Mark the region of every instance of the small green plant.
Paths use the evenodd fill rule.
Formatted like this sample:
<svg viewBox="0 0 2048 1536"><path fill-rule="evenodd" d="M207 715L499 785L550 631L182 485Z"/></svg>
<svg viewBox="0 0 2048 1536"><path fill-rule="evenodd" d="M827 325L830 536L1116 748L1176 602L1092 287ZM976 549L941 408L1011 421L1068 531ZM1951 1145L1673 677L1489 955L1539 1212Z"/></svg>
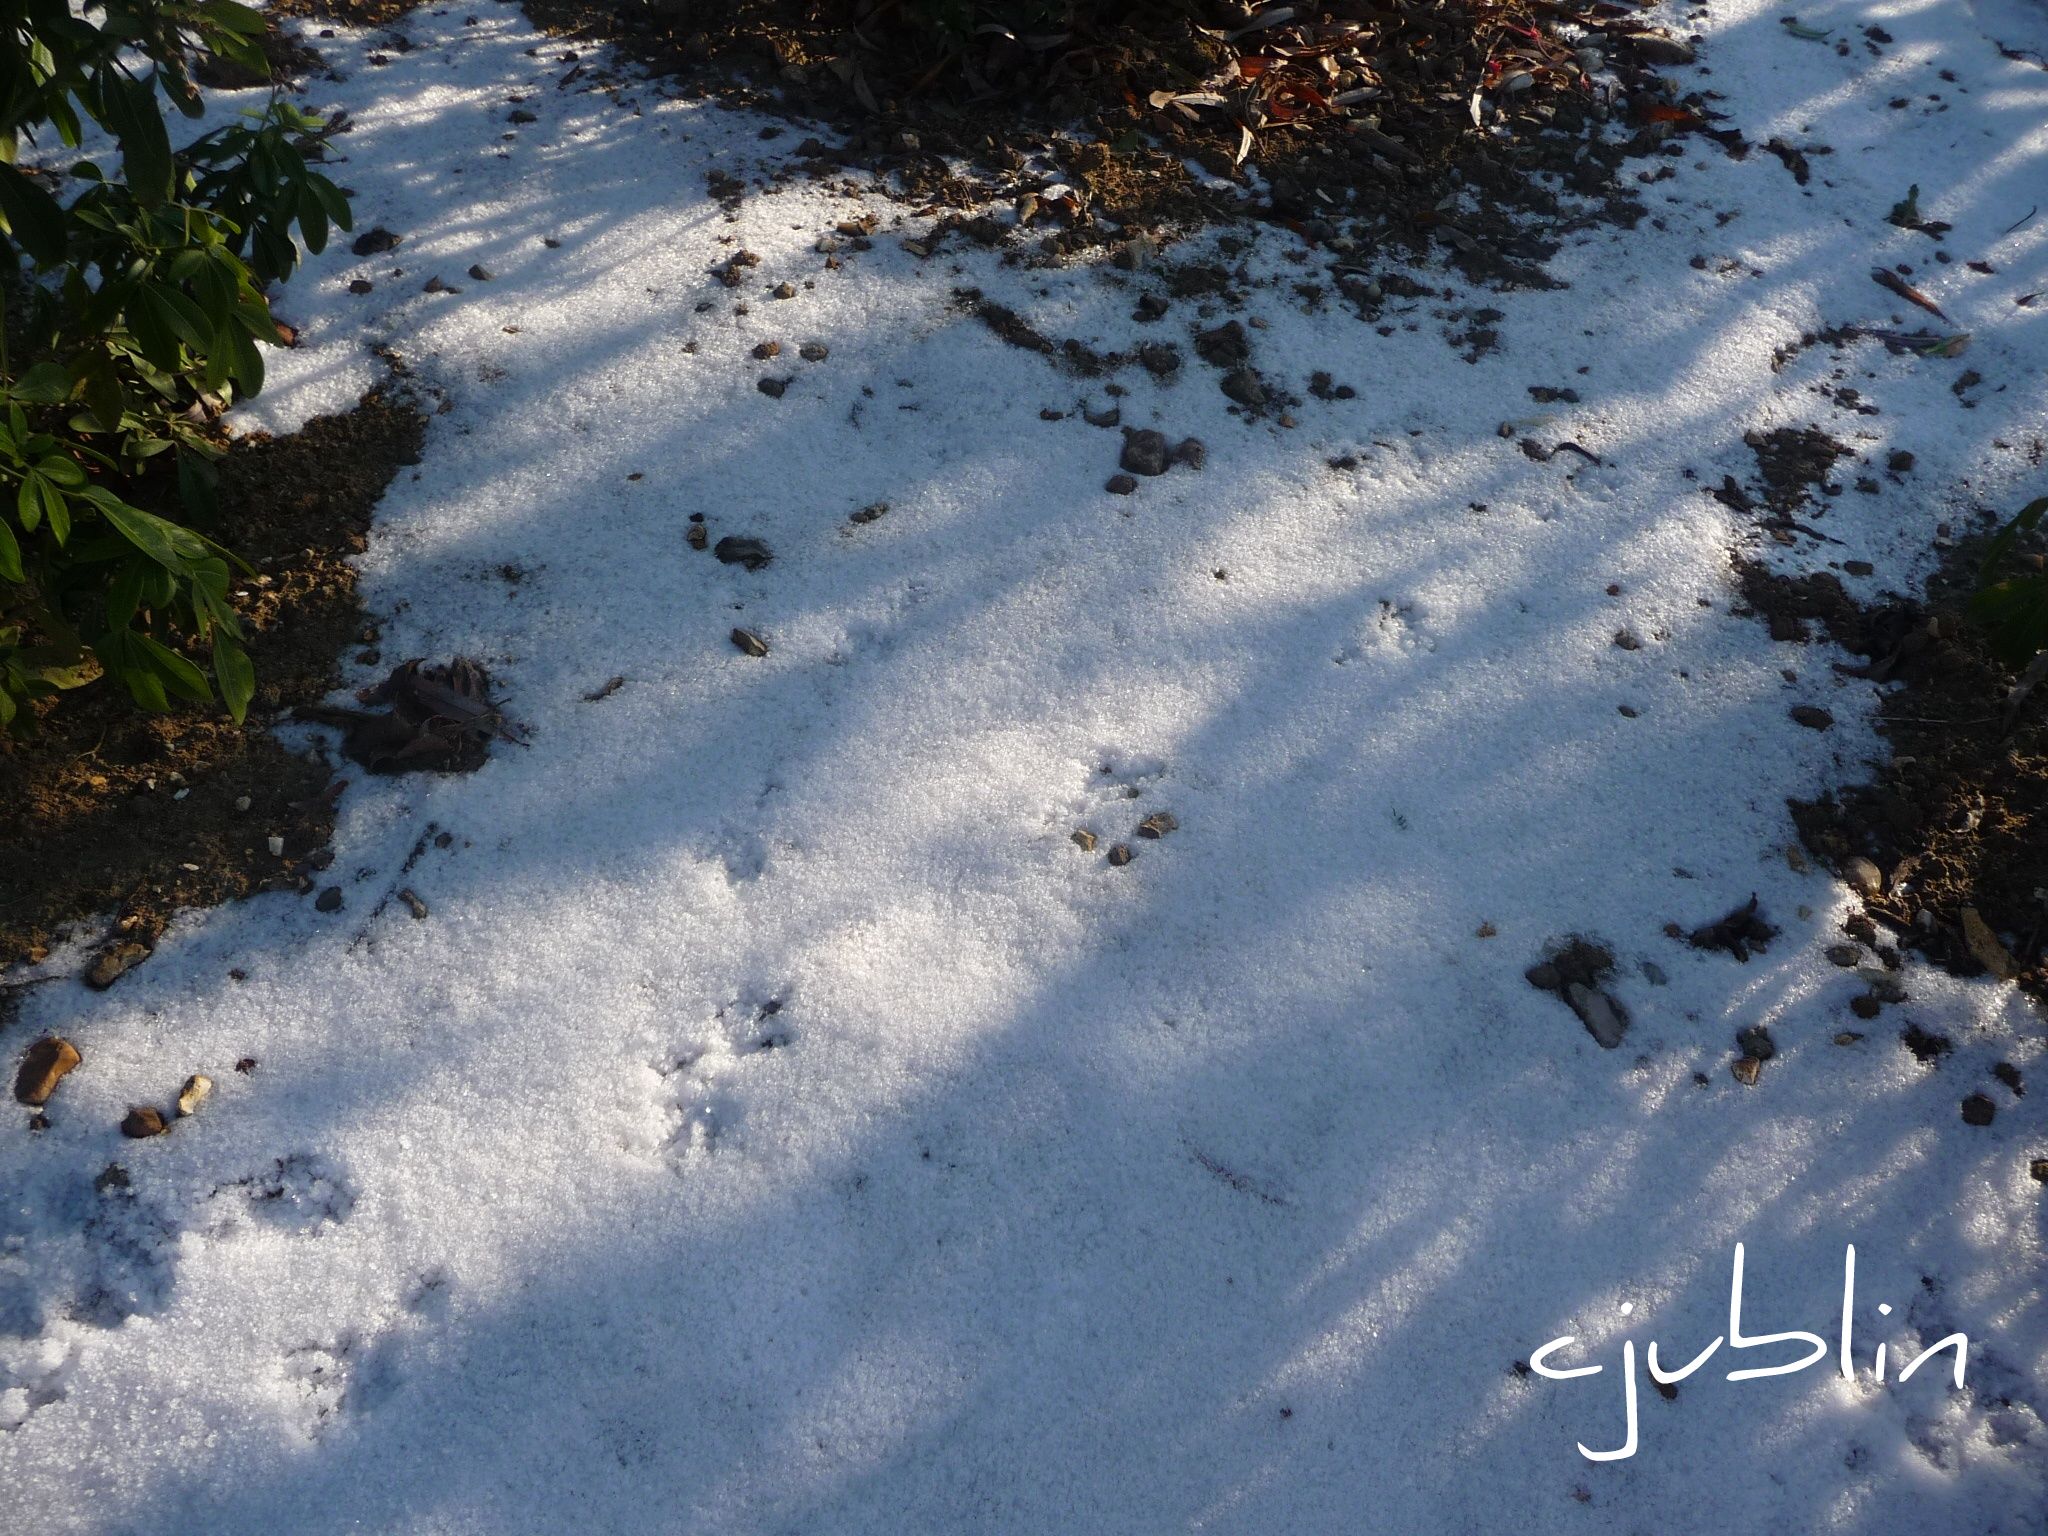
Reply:
<svg viewBox="0 0 2048 1536"><path fill-rule="evenodd" d="M1972 616L1983 626L1997 657L2017 669L2028 669L2048 648L2048 573L2040 569L2011 572L2018 541L2037 530L2048 513L2048 497L2041 497L2021 509L1992 539L1982 566L1978 588L1971 603Z"/></svg>
<svg viewBox="0 0 2048 1536"><path fill-rule="evenodd" d="M105 0L75 15L69 0L16 0L0 28L0 727L26 728L29 700L111 675L146 709L219 698L239 722L254 694L254 678L228 594L233 554L193 524L219 528L212 465L220 450L210 424L230 402L260 390L265 369L259 345L278 336L261 285L290 276L301 240L314 253L351 221L345 194L312 167L333 127L274 95L265 108L174 151L158 95L190 117L201 112L191 61L204 50L265 75L262 16L233 0ZM69 168L77 196L60 198L55 178L21 168L18 153L47 134L69 149L83 144L89 122L117 143L120 175L86 159ZM183 509L183 522L134 504L137 498Z"/></svg>

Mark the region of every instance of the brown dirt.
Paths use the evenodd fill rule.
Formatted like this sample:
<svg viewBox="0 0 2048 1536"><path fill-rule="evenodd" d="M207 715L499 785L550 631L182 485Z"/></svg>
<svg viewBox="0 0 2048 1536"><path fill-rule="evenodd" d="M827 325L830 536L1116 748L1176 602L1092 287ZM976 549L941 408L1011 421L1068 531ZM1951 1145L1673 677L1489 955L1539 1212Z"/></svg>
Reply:
<svg viewBox="0 0 2048 1536"><path fill-rule="evenodd" d="M1747 563L1738 572L1743 598L1780 639L1805 639L1809 623L1865 662L1854 671L1886 684L1880 727L1892 754L1872 779L1790 807L1805 847L1839 873L1853 856L1869 858L1883 875L1883 890L1865 900L1866 917L1894 931L1898 944L1961 976L1986 971L1965 930L1964 909L1974 909L2016 963L2022 988L2048 999L2048 901L2048 700L2036 697L2010 722L2004 703L2014 675L1994 658L1964 615L1982 551L1980 539L1960 544L1922 597L1862 607L1827 573L1786 579Z"/></svg>
<svg viewBox="0 0 2048 1536"><path fill-rule="evenodd" d="M1706 131L1734 153L1748 152L1738 134L1713 133L1705 100L1670 101L1618 6L1589 7L1581 18L1626 84L1618 101L1599 104L1553 41L1557 10L1489 0L1427 0L1396 10L1338 0L1319 9L1370 21L1381 95L1348 116L1315 109L1259 128L1250 162L1266 179L1267 195L1253 201L1205 185L1185 164L1240 182L1238 125L1224 110L1152 108L1153 90L1190 90L1237 56L1259 63L1266 33L1231 44L1129 6L1101 8L1118 19L1080 28L1053 68L1029 61L1006 71L999 39L980 39L976 56L934 54L929 33L889 21L894 8L879 4L857 34L844 23L852 7L807 0L670 0L631 9L594 0L525 0L530 17L556 34L607 41L698 92L833 126L850 140L844 153L819 146L807 173L826 177L853 165L891 178L898 194L938 215L996 199L1027 199L1059 179L1079 194L1026 226L1047 259L1123 240L1136 231L1169 232L1250 217L1283 224L1362 274L1382 245L1408 255L1436 246L1471 280L1506 287L1551 285L1542 268L1560 235L1587 222L1633 225L1645 210L1619 183L1630 155L1684 152L1674 136ZM1472 89L1499 65L1508 23L1534 26L1564 68L1539 70L1532 88L1487 98L1504 103L1506 138L1476 133L1468 110ZM1447 188L1471 190L1480 210L1450 223L1437 210ZM1611 109L1633 132L1613 143L1596 131L1596 116ZM1550 173L1598 209L1560 198L1538 173ZM1050 157L1058 175L1030 167L1030 156Z"/></svg>
<svg viewBox="0 0 2048 1536"><path fill-rule="evenodd" d="M416 8L421 0L273 0L267 11L270 15L300 18L363 28L387 27L393 25Z"/></svg>
<svg viewBox="0 0 2048 1536"><path fill-rule="evenodd" d="M212 904L266 889L303 887L326 845L333 822L326 767L288 751L257 721L326 695L339 681L338 657L351 643L375 641L358 604L349 556L361 552L373 507L400 466L417 461L423 422L413 408L373 392L350 412L314 420L289 437L245 439L220 463L222 524L215 532L260 572L240 585L237 604L247 630L259 688L248 728L238 728L217 710L145 715L118 688L102 683L41 703L35 737L0 740L0 969L40 957L67 926L112 911L122 940L150 945L179 907ZM272 834L285 837L286 859L267 853Z"/></svg>

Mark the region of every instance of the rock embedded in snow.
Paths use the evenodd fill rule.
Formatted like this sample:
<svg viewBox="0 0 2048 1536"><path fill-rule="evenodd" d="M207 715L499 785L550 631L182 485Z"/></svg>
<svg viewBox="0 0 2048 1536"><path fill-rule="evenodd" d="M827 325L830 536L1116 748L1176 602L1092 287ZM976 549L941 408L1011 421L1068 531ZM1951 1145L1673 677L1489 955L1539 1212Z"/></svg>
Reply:
<svg viewBox="0 0 2048 1536"><path fill-rule="evenodd" d="M1081 828L1074 831L1071 835L1071 841L1082 851L1086 853L1092 853L1097 846L1097 838L1094 832L1085 828Z"/></svg>
<svg viewBox="0 0 2048 1536"><path fill-rule="evenodd" d="M720 539L714 549L715 556L721 563L742 565L749 572L758 571L773 562L772 551L765 541L751 536L730 535Z"/></svg>
<svg viewBox="0 0 2048 1536"><path fill-rule="evenodd" d="M750 657L760 658L769 655L769 648L765 639L753 631L740 627L734 627L729 636L734 646Z"/></svg>
<svg viewBox="0 0 2048 1536"><path fill-rule="evenodd" d="M326 913L331 913L340 910L344 903L344 894L338 885L330 885L320 892L314 903L316 910Z"/></svg>
<svg viewBox="0 0 2048 1536"><path fill-rule="evenodd" d="M1189 436L1173 447L1169 456L1171 461L1197 471L1204 469L1206 459L1206 448L1201 439Z"/></svg>
<svg viewBox="0 0 2048 1536"><path fill-rule="evenodd" d="M387 252L401 243L402 237L381 226L376 226L357 237L350 248L356 256L365 257Z"/></svg>
<svg viewBox="0 0 2048 1536"><path fill-rule="evenodd" d="M1146 343L1139 348L1139 360L1144 367L1155 376L1163 378L1176 372L1182 365L1182 358L1178 349L1167 343Z"/></svg>
<svg viewBox="0 0 2048 1536"><path fill-rule="evenodd" d="M480 282L486 282L494 280L494 273L482 264L478 263L471 265L468 269L468 276L473 280Z"/></svg>
<svg viewBox="0 0 2048 1536"><path fill-rule="evenodd" d="M1988 1127L1993 1123L1996 1113L1995 1103L1989 1096L1980 1092L1971 1094L1961 1102L1961 1116L1965 1123L1975 1127Z"/></svg>
<svg viewBox="0 0 2048 1536"><path fill-rule="evenodd" d="M81 1054L71 1042L59 1036L51 1035L35 1041L24 1054L16 1076L14 1090L17 1101L32 1107L40 1107L50 1099L60 1081L81 1063Z"/></svg>
<svg viewBox="0 0 2048 1536"><path fill-rule="evenodd" d="M1105 483L1105 490L1113 495L1126 496L1133 494L1137 489L1137 482L1131 475L1119 473L1110 477Z"/></svg>
<svg viewBox="0 0 2048 1536"><path fill-rule="evenodd" d="M1611 1050L1619 1047L1629 1027L1629 1018L1620 1003L1603 990L1575 980L1566 984L1565 999L1601 1048Z"/></svg>
<svg viewBox="0 0 2048 1536"><path fill-rule="evenodd" d="M1753 1056L1745 1055L1736 1058L1731 1064L1731 1073L1736 1080L1745 1086L1755 1086L1760 1079L1762 1060Z"/></svg>
<svg viewBox="0 0 2048 1536"><path fill-rule="evenodd" d="M1135 853L1127 844L1119 843L1111 847L1107 856L1109 864L1115 867L1122 867L1129 864L1135 858Z"/></svg>
<svg viewBox="0 0 2048 1536"><path fill-rule="evenodd" d="M1140 823L1135 832L1141 838L1157 840L1178 829L1177 819L1169 812L1161 811L1153 814Z"/></svg>
<svg viewBox="0 0 2048 1536"><path fill-rule="evenodd" d="M1803 704L1793 706L1789 712L1791 719L1796 723L1809 729L1824 731L1832 727L1834 721L1830 712L1817 706Z"/></svg>
<svg viewBox="0 0 2048 1536"><path fill-rule="evenodd" d="M195 1073L188 1077L176 1100L176 1106L179 1117L188 1117L196 1113L211 1094L214 1086L211 1078L203 1074Z"/></svg>
<svg viewBox="0 0 2048 1536"><path fill-rule="evenodd" d="M1119 462L1121 468L1136 475L1159 476L1167 473L1169 451L1167 439L1163 433L1152 429L1127 429Z"/></svg>
<svg viewBox="0 0 2048 1536"><path fill-rule="evenodd" d="M119 1127L123 1135L131 1139L145 1139L164 1134L167 1129L167 1124L161 1112L153 1106L137 1106L130 1109Z"/></svg>
<svg viewBox="0 0 2048 1536"><path fill-rule="evenodd" d="M108 946L98 954L84 975L85 984L95 990L106 990L117 980L149 957L151 951L148 946L134 941L121 941Z"/></svg>
<svg viewBox="0 0 2048 1536"><path fill-rule="evenodd" d="M1247 366L1229 371L1220 382L1222 393L1235 402L1250 409L1262 409L1268 400L1267 392L1257 373Z"/></svg>

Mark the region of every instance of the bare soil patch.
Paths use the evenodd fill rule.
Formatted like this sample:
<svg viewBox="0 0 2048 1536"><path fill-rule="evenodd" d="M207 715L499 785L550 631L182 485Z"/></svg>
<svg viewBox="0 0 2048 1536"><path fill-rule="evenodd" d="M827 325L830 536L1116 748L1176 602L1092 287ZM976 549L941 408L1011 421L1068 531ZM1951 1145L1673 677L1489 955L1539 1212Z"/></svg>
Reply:
<svg viewBox="0 0 2048 1536"><path fill-rule="evenodd" d="M99 684L41 703L36 736L0 740L0 967L41 958L67 926L112 912L118 942L149 946L180 907L211 904L266 889L306 887L328 841L333 821L326 766L289 751L257 721L323 698L339 681L339 657L350 645L375 643L359 605L350 557L363 549L372 509L401 465L417 462L423 423L413 407L373 392L350 412L314 420L289 437L245 439L221 463L222 538L260 573L238 586L237 606L247 630L260 689L246 729L216 710L147 715L115 687ZM272 835L284 838L283 858L268 851Z"/></svg>

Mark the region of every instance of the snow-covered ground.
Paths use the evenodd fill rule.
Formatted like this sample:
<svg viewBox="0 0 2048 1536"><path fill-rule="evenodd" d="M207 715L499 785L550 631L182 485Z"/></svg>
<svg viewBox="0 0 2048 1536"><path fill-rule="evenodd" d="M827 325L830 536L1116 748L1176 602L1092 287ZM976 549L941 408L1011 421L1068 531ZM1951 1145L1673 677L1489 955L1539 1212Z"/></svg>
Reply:
<svg viewBox="0 0 2048 1536"><path fill-rule="evenodd" d="M1830 546L1771 551L1789 569L1869 559L1868 595L1917 580L1936 527L2040 493L2047 369L2048 215L2001 234L2048 195L2048 72L1995 48L2048 48L2048 10L2021 2L1802 6L1803 39L1751 0L1721 0L1690 22L1748 159L1695 139L1636 230L1596 229L1559 255L1553 293L1472 293L1432 266L1383 337L1338 303L1304 313L1283 232L1247 253L1254 364L1297 395L1317 369L1358 392L1255 421L1231 415L1189 333L1233 316L1183 298L1154 326L1130 318L1154 275L905 252L905 208L802 180L759 186L800 133L631 82L613 100L506 6L416 12L387 67L367 68L368 35L327 40L359 223L405 234L388 256L314 258L280 303L305 336L246 419L278 428L352 403L394 348L440 415L383 505L363 573L385 658L479 656L532 736L468 778L351 779L335 846L342 912L279 896L188 917L112 992L37 988L9 1040L60 1029L86 1052L41 1136L0 1136L0 1489L24 1531L2037 1532L2048 1527L2041 1102L1991 1082L1996 1060L2042 1077L2041 1021L2006 988L1907 969L1910 1002L1867 1024L1847 1014L1860 982L1825 959L1848 899L1824 873L1794 868L1785 800L1854 775L1875 750L1872 688L1731 612L1729 558L1756 530L1702 489L1754 471L1744 431L1816 422L1852 444L1881 491L1828 502ZM1204 439L1208 462L1107 496L1122 439L1077 413L1112 401L961 311L965 285L1102 350L1171 339L1189 358L1174 382L1123 369L1122 421ZM1727 1381L1798 1346L1718 1353L1669 1400L1641 1382L1637 1455L1591 1463L1624 1438L1623 1341L1683 1363L1724 1332L1739 1241L1745 1332L1813 1330L1831 1353L1803 1374ZM1920 324L1868 271L1902 261L1975 340L1962 360L1785 346L1827 326ZM1633 1028L1612 1052L1522 972L1570 933L1606 942ZM1747 964L1670 940L1755 893L1782 936ZM114 1127L200 1070L220 1088L174 1135L129 1144ZM774 549L753 573L685 544L689 514ZM1599 1376L1556 1382L1514 1368L1564 1334ZM1754 1088L1730 1077L1736 1031L1762 1023L1778 1047ZM833 271L815 242L867 206L883 224ZM1913 182L1955 261L1884 217ZM1897 1366L1955 1330L1970 1337L1964 1389L1942 1355L1902 1385ZM1836 1366L1846 1244L1857 1248L1852 1382ZM1445 341L1490 305L1501 346L1468 365ZM1897 1043L1909 1019L1957 1041L1937 1070ZM1831 144L1802 188L1761 143ZM706 192L711 168L751 183L735 219ZM738 290L712 272L742 247L761 259ZM1996 1123L1963 1125L1958 1100L1984 1090ZM1803 702L1833 712L1825 737L1787 718ZM1518 436L1591 449L1533 462Z"/></svg>

